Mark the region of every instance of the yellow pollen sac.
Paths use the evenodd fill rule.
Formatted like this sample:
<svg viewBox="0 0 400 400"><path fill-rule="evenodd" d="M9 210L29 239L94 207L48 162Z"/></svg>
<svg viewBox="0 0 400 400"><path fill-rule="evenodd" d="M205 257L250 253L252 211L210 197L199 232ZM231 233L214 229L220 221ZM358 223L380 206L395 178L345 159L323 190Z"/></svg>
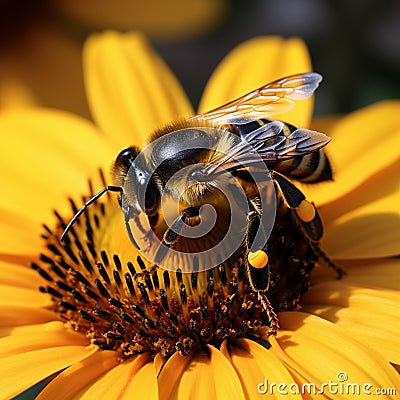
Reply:
<svg viewBox="0 0 400 400"><path fill-rule="evenodd" d="M263 268L267 265L268 261L268 256L265 252L261 250L258 250L254 252L249 252L248 257L248 261L251 266L258 269Z"/></svg>
<svg viewBox="0 0 400 400"><path fill-rule="evenodd" d="M312 203L306 200L303 200L297 208L295 209L297 214L301 220L305 222L309 222L313 220L315 216L316 213L315 208Z"/></svg>

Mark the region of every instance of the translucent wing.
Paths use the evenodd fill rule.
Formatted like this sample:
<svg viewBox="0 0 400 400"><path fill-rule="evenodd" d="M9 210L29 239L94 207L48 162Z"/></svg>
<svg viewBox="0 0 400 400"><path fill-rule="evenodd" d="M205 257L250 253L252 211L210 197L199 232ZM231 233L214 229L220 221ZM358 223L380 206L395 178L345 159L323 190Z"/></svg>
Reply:
<svg viewBox="0 0 400 400"><path fill-rule="evenodd" d="M284 123L280 121L271 121L244 136L242 141L231 147L227 153L223 155L213 164L206 167L202 172L207 175L214 173L219 167L228 170L256 164L262 162L285 160L297 156L302 156L317 150L325 146L331 139L324 134L319 132L301 128L296 129L287 136L284 133Z"/></svg>
<svg viewBox="0 0 400 400"><path fill-rule="evenodd" d="M189 120L208 120L217 123L225 124L230 123L240 124L246 122L250 119L257 119L266 117L288 111L294 107L294 100L300 100L310 97L315 91L322 79L321 75L317 73L304 73L293 75L274 81L222 106L205 113L194 116Z"/></svg>

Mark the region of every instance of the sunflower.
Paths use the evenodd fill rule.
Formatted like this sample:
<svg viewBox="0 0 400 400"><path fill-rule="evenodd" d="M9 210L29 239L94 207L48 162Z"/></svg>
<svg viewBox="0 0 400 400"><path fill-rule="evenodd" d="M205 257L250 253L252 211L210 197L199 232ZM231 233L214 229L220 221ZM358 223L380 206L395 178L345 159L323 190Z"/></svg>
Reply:
<svg viewBox="0 0 400 400"><path fill-rule="evenodd" d="M302 188L316 204L326 225L322 247L348 274L340 280L321 262L312 261L312 287L292 310L279 313L280 330L274 338L260 322L260 308L250 295L241 302L232 299L234 285L240 294L247 289L243 280L235 282L227 267L209 273L190 275L149 267L130 243L116 198L107 194L90 206L73 227L63 246L59 243L60 234L81 204L109 182L108 167L117 154L132 143L141 147L152 131L174 119L191 116L193 111L177 80L141 35L108 32L89 38L84 50L84 74L89 103L95 124L65 112L39 108L2 111L0 125L4 143L1 147L2 193L0 325L0 398L9 399L47 377L57 374L39 395L37 399L96 398L152 398L171 399L223 398L242 399L269 398L365 397L380 393L393 398L400 389L400 379L395 368L400 364L399 322L400 308L398 261L400 235L398 153L400 102L386 101L342 117L311 122L312 100L304 101L280 118L299 126L313 126L334 138L328 149L336 181ZM207 85L200 106L200 113L282 76L312 70L307 50L302 40L270 37L252 39L233 50L220 64Z"/></svg>

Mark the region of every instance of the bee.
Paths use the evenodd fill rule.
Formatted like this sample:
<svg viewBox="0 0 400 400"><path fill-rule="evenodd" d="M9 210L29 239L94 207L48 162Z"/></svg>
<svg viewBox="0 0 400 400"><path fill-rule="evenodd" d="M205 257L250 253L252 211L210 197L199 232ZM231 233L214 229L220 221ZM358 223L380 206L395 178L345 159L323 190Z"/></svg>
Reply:
<svg viewBox="0 0 400 400"><path fill-rule="evenodd" d="M121 151L113 164L114 185L107 186L85 203L68 224L61 238L62 242L75 222L87 207L108 191L119 193L119 200L129 238L138 251L144 251L144 241L138 241L140 231L146 236L149 231L154 231L161 243L154 256L155 263L162 266L170 250L178 248L187 253L199 249L211 249L226 233L226 216L218 219L226 210L226 190L232 187L232 180L238 181L246 197L245 230L239 243L244 255L245 271L251 289L256 295L268 317L272 335L279 329L278 319L267 296L270 283L270 264L268 254L268 230L263 218L268 214L262 205L272 199L268 188L272 184L295 217L304 234L316 246L323 233L322 223L316 208L290 180L313 183L331 179L333 174L323 148L331 139L322 133L294 126L288 123L268 118L294 108L295 101L311 97L323 78L318 73L302 73L286 77L267 84L241 97L215 109L168 125L152 134L148 148L142 151L134 145ZM203 235L201 239L183 240L186 225L195 227L201 218L201 210L205 204L212 204L217 211L217 228L213 232ZM165 196L170 198L174 204L179 204L177 212L168 225L161 211L161 205ZM263 199L264 192L269 193L267 200ZM322 250L317 252L324 257Z"/></svg>

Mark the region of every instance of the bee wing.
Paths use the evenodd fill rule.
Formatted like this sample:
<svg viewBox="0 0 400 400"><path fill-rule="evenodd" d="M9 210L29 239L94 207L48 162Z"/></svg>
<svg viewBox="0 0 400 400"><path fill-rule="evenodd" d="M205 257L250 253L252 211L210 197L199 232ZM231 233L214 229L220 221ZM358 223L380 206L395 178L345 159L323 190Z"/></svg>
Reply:
<svg viewBox="0 0 400 400"><path fill-rule="evenodd" d="M245 166L252 165L262 162L285 160L297 156L302 156L311 152L318 150L326 145L331 139L324 134L319 132L301 128L294 130L289 136L285 136L283 129L284 125L281 121L271 121L244 136L242 141L235 145L215 163L205 168L204 173L211 174L219 168L230 170L236 168L241 168Z"/></svg>
<svg viewBox="0 0 400 400"><path fill-rule="evenodd" d="M288 111L294 107L294 100L300 100L310 97L315 91L322 79L321 75L317 73L303 73L293 75L274 81L222 106L205 113L194 116L189 120L209 120L213 122L223 124L232 123L239 124L249 122L249 119L258 119Z"/></svg>

